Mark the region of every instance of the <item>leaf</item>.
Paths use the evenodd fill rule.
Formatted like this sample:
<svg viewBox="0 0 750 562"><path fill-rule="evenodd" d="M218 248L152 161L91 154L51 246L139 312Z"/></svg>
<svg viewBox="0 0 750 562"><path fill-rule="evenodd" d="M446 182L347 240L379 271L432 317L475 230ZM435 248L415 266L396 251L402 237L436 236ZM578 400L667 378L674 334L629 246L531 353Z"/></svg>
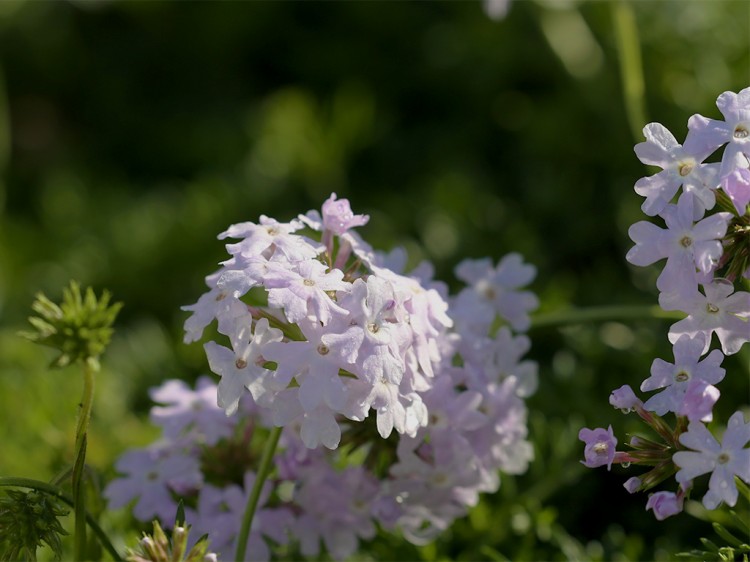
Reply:
<svg viewBox="0 0 750 562"><path fill-rule="evenodd" d="M719 552L719 547L716 546L713 542L706 538L702 538L700 539L702 543L710 552L717 553Z"/></svg>
<svg viewBox="0 0 750 562"><path fill-rule="evenodd" d="M738 538L733 535L724 527L721 524L714 522L712 526L715 532L730 545L736 548L742 547L742 542Z"/></svg>
<svg viewBox="0 0 750 562"><path fill-rule="evenodd" d="M184 526L186 520L185 515L184 504L182 499L180 499L177 508L176 516L175 521L175 526Z"/></svg>

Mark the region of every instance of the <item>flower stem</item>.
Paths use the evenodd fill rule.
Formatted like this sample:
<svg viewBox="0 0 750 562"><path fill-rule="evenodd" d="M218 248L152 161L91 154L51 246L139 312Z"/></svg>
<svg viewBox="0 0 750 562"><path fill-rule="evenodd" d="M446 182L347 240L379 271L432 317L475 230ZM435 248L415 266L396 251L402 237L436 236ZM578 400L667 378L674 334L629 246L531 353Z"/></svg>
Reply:
<svg viewBox="0 0 750 562"><path fill-rule="evenodd" d="M99 369L97 363L90 359L83 363L83 396L76 430L75 453L76 454L72 477L72 488L75 501L74 510L75 521L74 526L74 556L77 561L86 559L85 553L86 545L86 521L85 498L85 488L83 480L87 442L87 432L93 401L95 372Z"/></svg>
<svg viewBox="0 0 750 562"><path fill-rule="evenodd" d="M561 311L538 315L532 318L531 329L557 327L578 324L619 320L650 319L661 319L678 320L684 317L684 313L665 311L657 306L629 306L615 305L611 306L592 307L581 309L573 308Z"/></svg>
<svg viewBox="0 0 750 562"><path fill-rule="evenodd" d="M645 91L639 39L635 15L631 4L625 0L614 0L611 4L616 46L619 55L620 69L626 113L630 127L636 141L640 141L642 136L641 131L646 122L645 99Z"/></svg>
<svg viewBox="0 0 750 562"><path fill-rule="evenodd" d="M245 560L245 553L252 522L264 483L270 471L272 461L283 427L276 427L271 432L265 445L260 462L252 490L248 500L244 514L241 528L238 536L238 540L234 560L240 562Z"/></svg>
<svg viewBox="0 0 750 562"><path fill-rule="evenodd" d="M73 498L56 486L45 482L27 478L5 477L0 477L0 487L19 487L31 489L48 494L57 498L69 506L74 507L76 503ZM90 514L84 513L84 521L90 526L94 533L98 538L104 549L108 551L111 557L117 562L121 562L122 559L105 533Z"/></svg>

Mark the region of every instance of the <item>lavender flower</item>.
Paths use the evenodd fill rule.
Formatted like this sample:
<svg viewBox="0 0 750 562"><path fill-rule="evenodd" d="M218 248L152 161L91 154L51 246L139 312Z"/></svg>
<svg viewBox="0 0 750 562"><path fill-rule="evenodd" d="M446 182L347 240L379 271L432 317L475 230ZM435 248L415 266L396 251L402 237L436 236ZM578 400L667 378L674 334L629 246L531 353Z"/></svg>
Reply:
<svg viewBox="0 0 750 562"><path fill-rule="evenodd" d="M456 276L471 286L459 292L456 305L457 320L464 323L477 333L485 333L496 315L508 322L514 330L521 331L528 329L530 322L528 313L538 307L538 300L532 292L518 290L532 281L536 274L536 267L523 263L521 255L513 253L507 255L494 267L489 259L465 260L456 267Z"/></svg>
<svg viewBox="0 0 750 562"><path fill-rule="evenodd" d="M709 147L686 143L684 147L678 144L673 135L660 123L650 123L642 130L647 141L636 145L635 152L642 163L660 167L663 171L651 176L640 179L635 185L635 192L647 198L641 208L646 215L653 216L660 214L682 186L685 192L694 194L697 200L696 210L701 217L703 210L713 208L716 200L713 191L717 184L718 168L717 164L703 164L704 159L714 150Z"/></svg>
<svg viewBox="0 0 750 562"><path fill-rule="evenodd" d="M585 445L584 456L585 461L581 461L583 465L592 468L606 465L609 471L615 456L617 440L613 433L611 424L607 430L600 428L591 429L585 428L581 429L579 433L579 440L584 441Z"/></svg>
<svg viewBox="0 0 750 562"><path fill-rule="evenodd" d="M716 332L725 355L737 353L744 343L750 340L750 293L742 291L735 292L732 284L721 279L703 285L705 294L699 293L697 289L681 293L662 293L659 299L660 305L666 310L679 310L688 313L688 317L672 325L669 332L669 341L675 343L683 334L693 337L699 334L705 336L704 354L708 351L712 334Z"/></svg>
<svg viewBox="0 0 750 562"><path fill-rule="evenodd" d="M681 413L696 412L691 414L691 419L697 415L695 399L697 398L698 386L693 385L688 405L686 407L686 394L690 385L696 381L703 381L705 385L715 385L724 378L725 370L720 366L725 356L718 350L713 350L705 359L699 360L705 349L705 336L700 334L693 338L685 335L678 338L673 348L676 363L672 364L656 358L651 365L651 376L642 382L640 389L645 392L664 388L644 403L644 409L663 415L668 412ZM698 419L704 418L706 414L703 410ZM702 386L700 394L705 390L706 386Z"/></svg>
<svg viewBox="0 0 750 562"><path fill-rule="evenodd" d="M150 521L154 516L164 521L173 520L177 507L173 494L199 488L203 479L197 459L171 447L165 446L131 450L124 454L116 463L117 470L126 475L109 483L104 493L111 508L123 507L133 500L138 499L133 509L134 516L143 521Z"/></svg>
<svg viewBox="0 0 750 562"><path fill-rule="evenodd" d="M713 418L713 407L718 400L720 393L716 387L700 379L692 379L687 386L683 400L677 413L688 418L691 421L699 420L705 422L710 422Z"/></svg>
<svg viewBox="0 0 750 562"><path fill-rule="evenodd" d="M194 314L186 321L187 341L196 340L213 320L230 345L210 341L204 346L211 369L222 378L216 390L218 403L234 433L216 442L190 430L196 422L182 413L179 401L156 417L164 427L168 444L201 463L208 483L200 489L186 489L206 532L219 525L217 541L226 552L237 530L219 521L237 510L239 478L228 459L253 449L246 446L256 427L285 427L275 461L278 468L274 501L279 508L262 508L259 525L250 531L258 553L266 554L263 535L283 544L285 538L271 536L265 518L278 517L280 529L291 529L304 555L317 555L322 544L335 559L352 555L360 540L373 537L376 522L388 529L400 529L409 540L420 544L431 539L478 501L479 494L498 489L498 472L523 473L534 453L527 439L525 398L534 392L537 384L537 363L523 359L531 344L528 337L514 333L529 327L529 313L538 303L535 295L522 289L536 273L517 253L503 257L496 266L489 260L466 261L457 274L471 285L451 300L444 285L433 281L429 263L404 274L405 253L398 249L386 255L373 250L352 228L366 224L368 217L352 213L349 202L333 195L323 204L322 215L313 210L286 224L262 215L258 224L249 222L231 226L220 236L240 239L226 246L230 256L207 281L210 290L188 309ZM338 469L320 447L335 449L344 443L355 449L364 444L369 452L362 466ZM319 234L320 242L298 234L305 225ZM388 467L377 464L380 458L395 459ZM456 355L461 355L462 367L453 365ZM509 324L496 329L496 318ZM395 431L399 439L384 440Z"/></svg>
<svg viewBox="0 0 750 562"><path fill-rule="evenodd" d="M668 205L662 210L668 229L664 230L649 222L642 221L630 226L629 235L636 244L628 253L626 259L632 264L642 266L649 265L663 258L667 259L664 269L657 280L657 286L660 290L677 292L698 286L695 274L696 268L704 274L711 272L718 263L723 251L720 240L726 234L728 223L731 217L731 213L716 213L694 224L693 219L694 198L690 193L684 193L680 198L677 205Z"/></svg>
<svg viewBox="0 0 750 562"><path fill-rule="evenodd" d="M747 156L750 151L750 88L746 88L737 93L726 91L717 98L716 104L726 121L721 121L694 114L688 121L689 134L684 145L688 150L711 153L723 145L727 144L722 160L720 174L723 178L734 169L736 153L742 153Z"/></svg>
<svg viewBox="0 0 750 562"><path fill-rule="evenodd" d="M226 418L222 409L217 406L216 385L207 377L199 377L195 391L191 390L184 381L168 380L162 386L150 390L149 394L154 402L166 404L165 406L156 406L151 409L150 417L153 423L162 427L166 438L175 441L188 435L193 440L211 445L232 434L235 424Z"/></svg>
<svg viewBox="0 0 750 562"><path fill-rule="evenodd" d="M676 476L677 482L686 483L703 474L711 472L708 492L703 499L704 506L708 509L715 509L722 501L730 506L734 506L739 495L734 481L735 475L750 485L750 449L745 447L750 441L750 423L745 422L742 413L738 411L731 415L721 444L713 437L704 424L694 421L689 424L688 431L680 435L680 442L692 451L678 451L673 456L673 461L680 469Z"/></svg>

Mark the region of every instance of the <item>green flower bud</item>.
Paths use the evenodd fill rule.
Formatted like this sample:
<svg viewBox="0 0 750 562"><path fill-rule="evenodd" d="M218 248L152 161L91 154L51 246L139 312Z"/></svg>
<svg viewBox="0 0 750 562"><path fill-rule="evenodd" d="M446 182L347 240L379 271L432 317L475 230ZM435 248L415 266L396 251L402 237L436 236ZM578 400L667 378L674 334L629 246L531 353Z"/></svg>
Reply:
<svg viewBox="0 0 750 562"><path fill-rule="evenodd" d="M35 330L20 334L34 342L59 350L60 355L53 360L51 366L61 368L75 362L91 361L96 362L109 343L113 332L112 325L123 303L110 304L110 294L105 290L98 300L90 286L82 296L79 283L71 281L69 288L63 290L63 302L59 305L54 303L43 294L39 293L31 308L39 315L28 318Z"/></svg>

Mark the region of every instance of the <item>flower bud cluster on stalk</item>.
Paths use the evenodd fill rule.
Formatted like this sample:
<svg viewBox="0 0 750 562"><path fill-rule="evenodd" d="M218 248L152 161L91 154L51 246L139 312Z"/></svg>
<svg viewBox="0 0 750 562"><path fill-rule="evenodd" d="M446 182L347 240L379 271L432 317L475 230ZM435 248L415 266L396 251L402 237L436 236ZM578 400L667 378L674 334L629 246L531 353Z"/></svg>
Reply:
<svg viewBox="0 0 750 562"><path fill-rule="evenodd" d="M246 546L254 561L271 557L270 544L291 544L304 556L317 556L322 547L337 560L354 554L360 541L374 538L377 527L398 532L417 545L429 542L478 501L479 493L498 490L500 473L521 474L533 456L527 433L525 399L537 389L537 364L524 358L529 349L529 313L539 305L535 295L523 289L537 274L518 254L509 254L495 264L489 259L468 259L457 265L456 274L466 287L451 297L445 285L432 279L432 265L425 263L406 274L406 254L399 248L386 255L375 251L352 229L367 224L369 216L353 214L348 201L332 194L322 207L284 223L268 217L231 226L218 238L234 240L226 246L230 257L206 281L208 289L195 304L183 308L192 313L185 323L186 343L198 341L213 321L222 339L204 344L210 370L220 377L217 385L203 377L194 390L180 381L169 381L153 392L152 420L163 428L163 439L147 448L127 452L116 465L121 475L105 491L113 508L137 499L133 512L138 519L169 521L179 498L184 499L187 519L199 533L209 533L212 550L227 559L235 549L242 512L256 476L257 448L252 446L256 434L262 439L273 426L283 428L271 475L264 486Z"/></svg>
<svg viewBox="0 0 750 562"><path fill-rule="evenodd" d="M659 391L642 402L627 384L611 394L610 404L625 411L635 411L659 438L655 440L632 436L626 452L616 451L617 440L611 428L582 429L578 437L585 442L584 464L589 467L634 464L652 467L647 472L624 483L630 493L649 490L674 476L678 490L651 493L646 506L660 520L680 512L696 478L711 473L702 504L708 509L716 509L721 503L734 507L738 498L736 478L750 484L750 425L739 410L730 417L720 442L708 430L720 392L716 385L726 376L721 365L726 355L736 354L750 339L750 293L742 290L750 275L750 87L738 92L723 92L716 101L724 121L693 115L688 122L689 132L682 146L662 124L652 123L643 128L646 141L635 146L636 155L645 164L661 167L662 171L637 181L634 190L646 199L641 208L646 215L660 218L666 228L645 220L630 226L629 235L635 244L625 258L634 265L647 266L666 259L656 282L661 309L682 312L687 316L670 327L668 338L673 345L674 363L655 358L648 378L639 386L642 392ZM720 162L704 162L721 147L725 147ZM676 417L673 426L662 418L668 413ZM717 339L720 349L713 348Z"/></svg>

